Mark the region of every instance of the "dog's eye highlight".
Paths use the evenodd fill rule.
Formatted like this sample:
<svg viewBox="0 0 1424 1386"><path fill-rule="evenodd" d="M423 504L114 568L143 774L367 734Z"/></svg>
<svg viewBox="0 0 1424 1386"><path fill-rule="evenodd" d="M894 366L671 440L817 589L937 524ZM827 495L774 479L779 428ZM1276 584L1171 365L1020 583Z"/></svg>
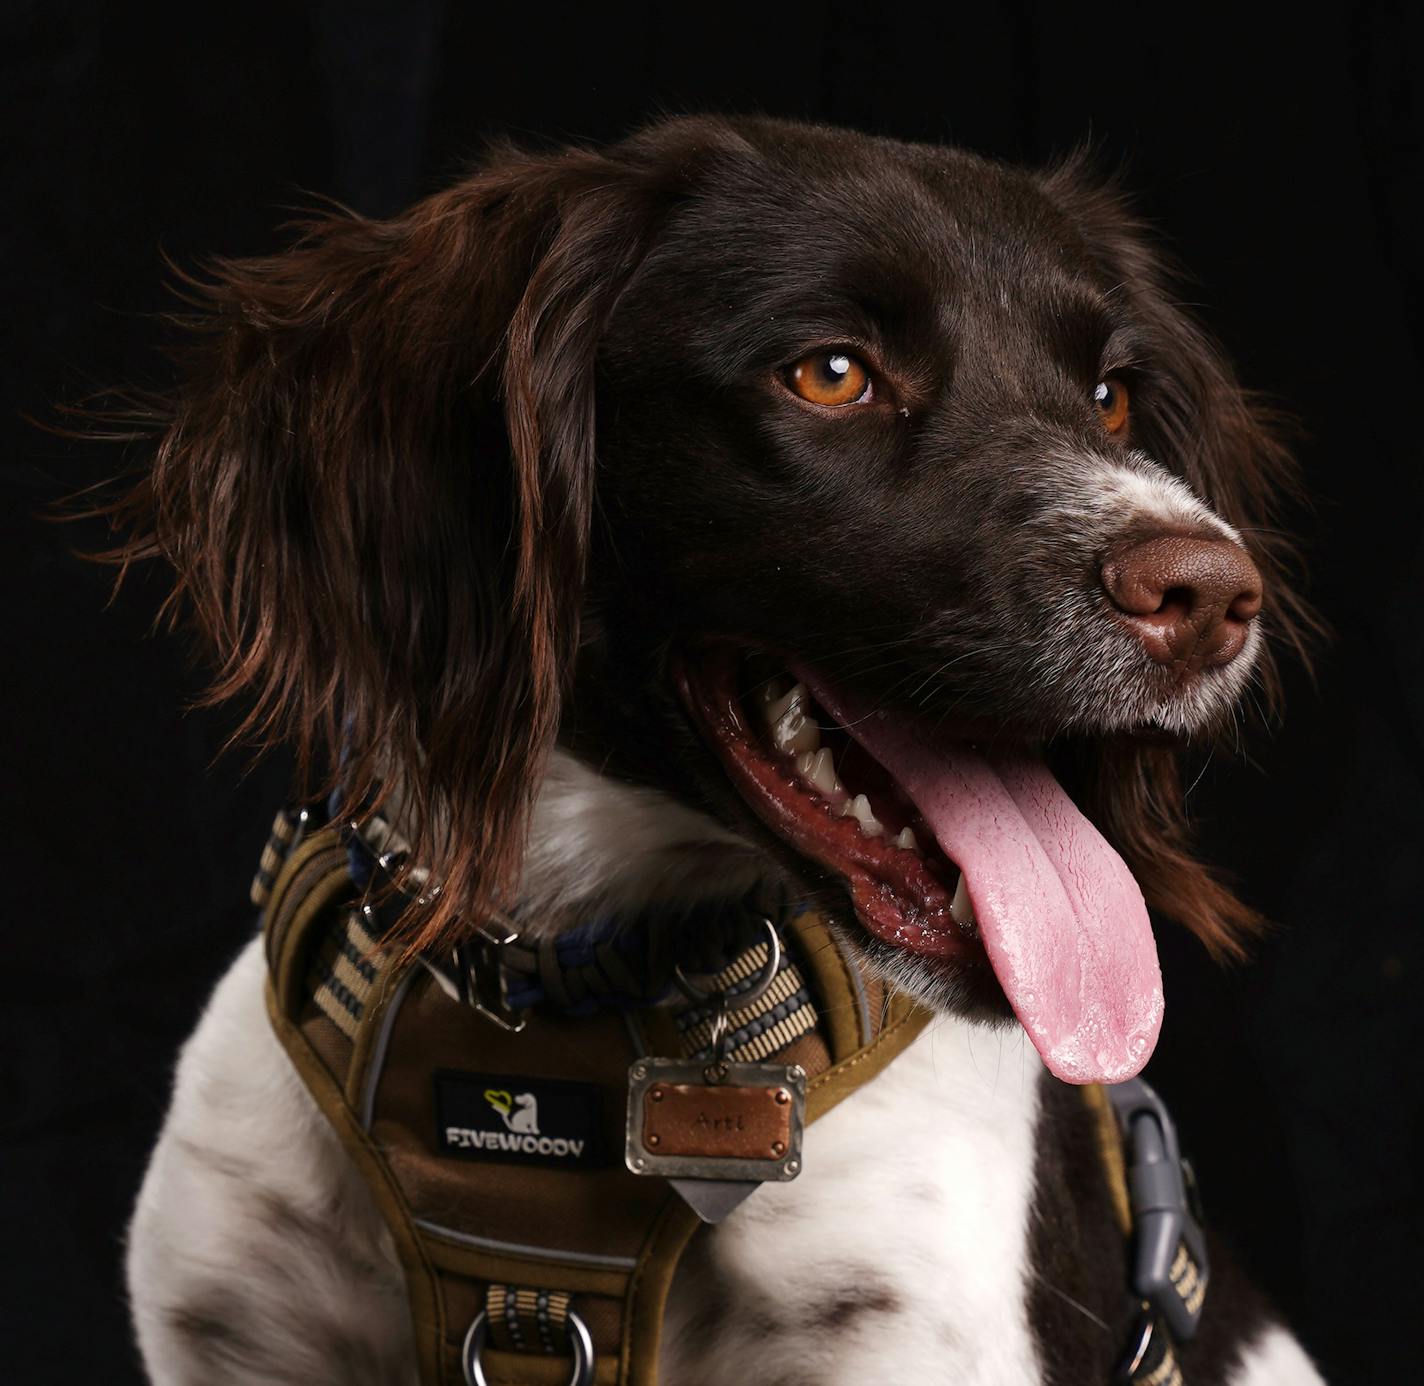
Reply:
<svg viewBox="0 0 1424 1386"><path fill-rule="evenodd" d="M1115 435L1123 431L1128 421L1129 413L1129 394L1121 379L1109 377L1097 384L1094 390L1094 401L1100 417L1108 432Z"/></svg>
<svg viewBox="0 0 1424 1386"><path fill-rule="evenodd" d="M801 398L813 404L832 407L870 402L873 392L870 372L863 362L848 352L838 349L822 349L804 357L786 369L784 377L789 388Z"/></svg>

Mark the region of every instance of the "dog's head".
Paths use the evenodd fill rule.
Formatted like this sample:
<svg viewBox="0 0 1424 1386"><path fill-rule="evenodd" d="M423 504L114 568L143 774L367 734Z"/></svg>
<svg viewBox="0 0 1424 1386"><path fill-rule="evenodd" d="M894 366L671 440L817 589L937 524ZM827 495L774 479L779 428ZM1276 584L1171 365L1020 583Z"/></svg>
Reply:
<svg viewBox="0 0 1424 1386"><path fill-rule="evenodd" d="M669 121L605 152L496 156L483 171L391 222L324 219L280 257L219 265L198 296L196 362L163 427L156 466L118 509L140 532L128 552L164 552L225 661L218 693L254 692L253 730L295 741L307 768L329 756L353 804L397 793L408 832L444 882L432 910L409 921L408 943L447 941L498 909L557 925L590 910L742 890L759 874L788 873L821 902L873 964L925 997L969 1011L1015 1010L1053 1068L1067 1077L1122 1077L1146 1059L1160 1022L1161 992L1142 896L1226 952L1253 919L1186 851L1177 747L1227 725L1253 678L1270 684L1265 629L1293 637L1301 619L1264 520L1287 461L1213 349L1173 304L1158 263L1117 198L1070 165L1036 176L954 151L766 120Z"/></svg>

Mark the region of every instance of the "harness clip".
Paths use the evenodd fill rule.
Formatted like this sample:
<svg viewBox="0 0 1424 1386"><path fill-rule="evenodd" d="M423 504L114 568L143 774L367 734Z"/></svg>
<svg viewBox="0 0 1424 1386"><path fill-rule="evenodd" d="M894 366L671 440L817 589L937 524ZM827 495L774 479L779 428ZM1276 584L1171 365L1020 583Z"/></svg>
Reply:
<svg viewBox="0 0 1424 1386"><path fill-rule="evenodd" d="M1167 1325L1176 1340L1187 1341L1196 1334L1209 1281L1209 1266L1195 1180L1190 1164L1181 1156L1176 1129L1163 1101L1146 1082L1136 1079L1104 1088L1122 1129L1127 1155L1127 1181L1133 1220L1134 1241L1133 1290Z"/></svg>

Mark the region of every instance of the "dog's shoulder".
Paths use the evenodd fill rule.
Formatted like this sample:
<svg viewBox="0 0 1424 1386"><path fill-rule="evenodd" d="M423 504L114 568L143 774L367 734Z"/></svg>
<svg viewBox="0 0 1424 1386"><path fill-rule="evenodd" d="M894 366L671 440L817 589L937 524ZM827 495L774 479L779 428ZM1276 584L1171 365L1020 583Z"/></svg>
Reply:
<svg viewBox="0 0 1424 1386"><path fill-rule="evenodd" d="M805 1172L792 1184L764 1186L725 1223L698 1236L674 1284L667 1320L664 1378L687 1386L736 1381L850 1383L950 1379L966 1383L1034 1382L1041 1379L1025 1293L1041 1065L1017 1034L938 1022L880 1076L817 1122L806 1134Z"/></svg>
<svg viewBox="0 0 1424 1386"><path fill-rule="evenodd" d="M1129 1341L1135 1310L1125 1291L1129 1281L1128 1247L1114 1213L1101 1149L1102 1129L1078 1090L1044 1075L1035 1145L1035 1192L1030 1224L1029 1275L1029 1314L1044 1362L1064 1361L1097 1368L1098 1379L1109 1380ZM1198 1336L1176 1348L1186 1382L1236 1386L1320 1386L1321 1379L1309 1359L1232 1257L1228 1246L1208 1228L1211 1284ZM1047 1369L1045 1381L1070 1380Z"/></svg>
<svg viewBox="0 0 1424 1386"><path fill-rule="evenodd" d="M852 1386L875 1380L1062 1385L1111 1379L1126 1347L1133 1317L1125 1246L1111 1201L1095 1117L1077 1091L1050 1078L1018 1030L989 1030L941 1020L890 1068L807 1131L805 1172L793 1184L765 1186L722 1225L698 1234L674 1283L664 1332L663 1379L687 1386L746 1381ZM1319 1386L1320 1378L1300 1347L1223 1255L1203 1333L1182 1354L1188 1382L1226 1386Z"/></svg>
<svg viewBox="0 0 1424 1386"><path fill-rule="evenodd" d="M791 1184L765 1186L723 1224L696 1237L675 1278L664 1327L661 1379L684 1386L747 1381L856 1386L871 1380L1054 1383L1066 1380L1058 1363L1110 1368L1120 1348L1125 1264L1082 1102L1047 1076L1018 1030L989 1030L941 1020L875 1080L808 1129L805 1172ZM128 1277L144 1357L154 1381L414 1383L416 1377L403 1280L391 1242L367 1189L271 1032L264 1005L264 962L254 941L222 981L179 1063L173 1103L130 1229ZM1221 1264L1201 1340L1189 1348L1190 1380L1236 1386L1317 1386L1320 1380L1300 1349L1226 1263Z"/></svg>
<svg viewBox="0 0 1424 1386"><path fill-rule="evenodd" d="M224 977L181 1056L170 1109L129 1229L127 1280L144 1359L154 1382L269 1383L401 1383L415 1380L404 1284L389 1235L359 1175L296 1074L270 1027L264 1004L265 966L259 940L253 940Z"/></svg>

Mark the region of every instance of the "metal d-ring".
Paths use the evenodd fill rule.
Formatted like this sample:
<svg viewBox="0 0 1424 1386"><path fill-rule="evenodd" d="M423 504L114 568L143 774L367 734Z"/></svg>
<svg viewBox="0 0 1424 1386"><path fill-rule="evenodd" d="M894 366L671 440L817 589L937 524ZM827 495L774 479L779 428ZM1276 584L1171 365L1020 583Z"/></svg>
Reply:
<svg viewBox="0 0 1424 1386"><path fill-rule="evenodd" d="M673 976L680 990L694 1003L704 1004L723 997L727 1011L746 1009L761 997L774 981L780 968L782 955L780 938L772 919L763 915L760 921L768 936L768 955L766 961L753 984L749 989L734 996L727 992L709 992L695 986L688 978L680 965L675 966Z"/></svg>
<svg viewBox="0 0 1424 1386"><path fill-rule="evenodd" d="M1133 1328L1127 1355L1114 1380L1130 1382L1145 1358L1154 1336L1155 1323L1148 1304L1144 1300L1141 1312Z"/></svg>
<svg viewBox="0 0 1424 1386"><path fill-rule="evenodd" d="M595 1356L591 1336L584 1322L576 1312L569 1310L566 1315L565 1326L573 1357L573 1369L568 1386L591 1386ZM461 1351L462 1366L467 1386L490 1386L484 1373L480 1358L488 1334L489 1320L487 1311L482 1309L478 1312L467 1330Z"/></svg>

